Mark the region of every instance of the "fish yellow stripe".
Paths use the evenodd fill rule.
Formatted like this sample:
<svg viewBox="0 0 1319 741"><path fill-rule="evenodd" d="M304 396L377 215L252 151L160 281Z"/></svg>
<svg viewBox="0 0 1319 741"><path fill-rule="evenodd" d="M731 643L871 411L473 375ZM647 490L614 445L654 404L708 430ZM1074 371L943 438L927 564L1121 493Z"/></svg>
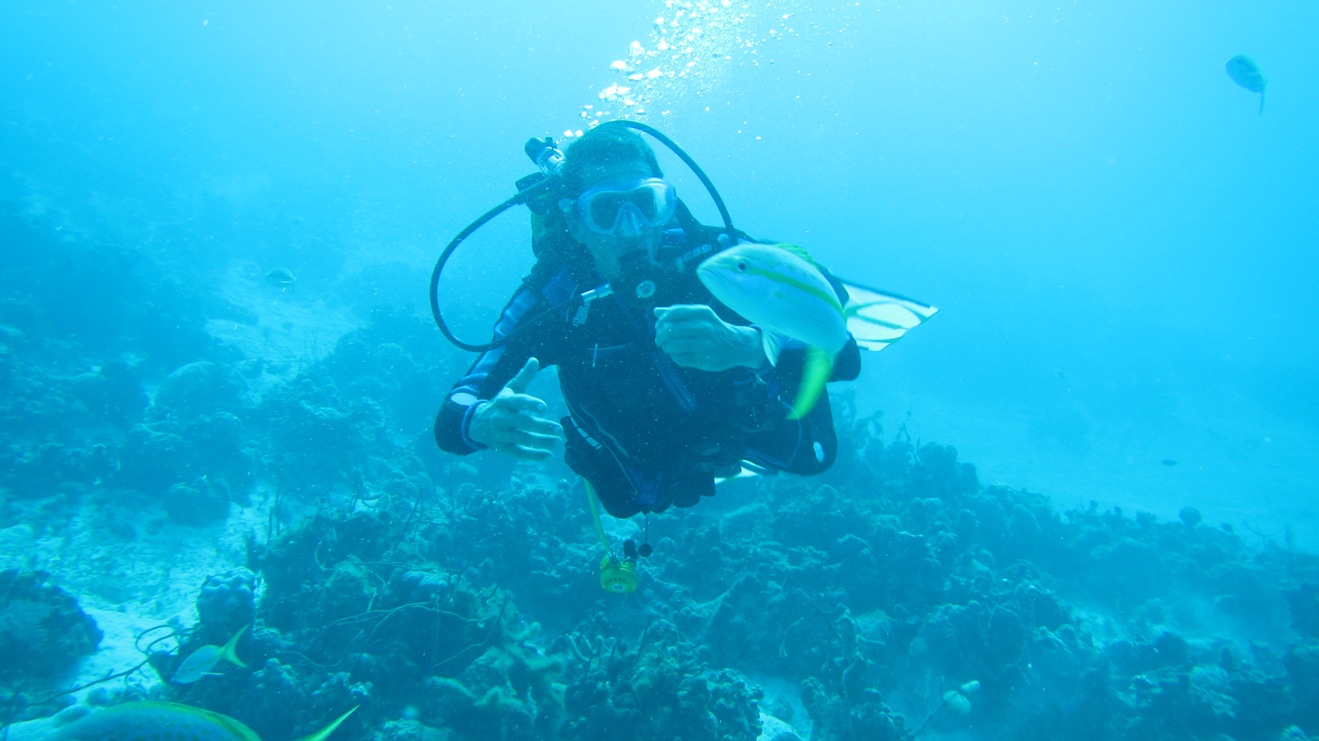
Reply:
<svg viewBox="0 0 1319 741"><path fill-rule="evenodd" d="M766 278L776 283L797 289L813 297L825 302L842 314L843 309L836 294L828 292L786 273L754 264L747 264L746 273Z"/></svg>

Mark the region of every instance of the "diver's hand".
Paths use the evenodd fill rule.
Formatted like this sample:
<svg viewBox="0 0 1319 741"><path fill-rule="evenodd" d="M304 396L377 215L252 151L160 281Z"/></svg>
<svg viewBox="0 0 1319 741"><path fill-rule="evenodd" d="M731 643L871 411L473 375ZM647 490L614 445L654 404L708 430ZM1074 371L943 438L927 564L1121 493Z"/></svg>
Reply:
<svg viewBox="0 0 1319 741"><path fill-rule="evenodd" d="M523 393L540 368L536 358L530 358L519 371L494 398L484 403L473 412L468 431L468 438L487 447L524 459L541 460L550 457L563 435L562 427L552 420L541 416L548 409L542 400Z"/></svg>
<svg viewBox="0 0 1319 741"><path fill-rule="evenodd" d="M676 305L669 307L658 307L653 310L657 320L655 326L656 344L680 366L707 371L721 371L739 367L760 368L765 360L759 331L752 327L732 325L720 319L711 307L704 305Z"/></svg>

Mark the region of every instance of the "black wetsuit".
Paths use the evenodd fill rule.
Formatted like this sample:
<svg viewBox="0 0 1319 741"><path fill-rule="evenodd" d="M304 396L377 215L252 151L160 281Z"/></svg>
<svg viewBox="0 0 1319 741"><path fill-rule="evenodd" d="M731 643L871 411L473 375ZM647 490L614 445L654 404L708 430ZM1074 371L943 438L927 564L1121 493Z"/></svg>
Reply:
<svg viewBox="0 0 1319 741"><path fill-rule="evenodd" d="M766 469L809 475L830 467L836 455L836 436L826 394L801 421L786 418L800 378L804 349L788 341L776 365L711 372L679 367L655 343L653 307L680 304L707 304L727 323L746 326L750 323L714 299L694 272L701 259L730 245L732 241L714 230L669 230L655 260L667 268L654 276L655 294L640 300L631 282L615 281L615 294L550 316L496 349L483 353L451 390L437 417L434 434L441 449L465 455L483 447L466 436L472 410L499 392L531 356L543 367L555 365L570 416L563 419L567 464L591 483L605 509L616 518L661 511L672 505L690 506L714 492L715 474L728 475L744 460ZM527 321L570 298L604 284L582 250L579 259L539 264L507 304L495 328L496 337L506 336ZM852 380L859 374L860 356L854 339L836 357L831 380ZM843 303L847 300L843 287L833 281Z"/></svg>

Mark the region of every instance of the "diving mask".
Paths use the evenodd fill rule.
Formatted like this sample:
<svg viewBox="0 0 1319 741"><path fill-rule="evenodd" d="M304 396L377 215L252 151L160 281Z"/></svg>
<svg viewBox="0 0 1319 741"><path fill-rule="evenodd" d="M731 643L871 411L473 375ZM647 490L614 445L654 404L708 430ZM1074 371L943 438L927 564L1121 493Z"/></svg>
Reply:
<svg viewBox="0 0 1319 741"><path fill-rule="evenodd" d="M624 183L607 183L586 190L575 201L582 225L591 232L603 236L615 236L636 237L665 225L674 215L678 201L675 186L661 178L647 178ZM564 201L565 208L571 208L572 201Z"/></svg>

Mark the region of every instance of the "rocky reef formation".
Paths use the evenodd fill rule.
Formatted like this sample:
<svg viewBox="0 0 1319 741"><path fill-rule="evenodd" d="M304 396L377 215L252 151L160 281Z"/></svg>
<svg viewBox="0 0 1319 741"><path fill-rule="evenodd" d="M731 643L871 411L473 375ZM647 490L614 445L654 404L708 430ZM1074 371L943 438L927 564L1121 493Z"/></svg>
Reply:
<svg viewBox="0 0 1319 741"><path fill-rule="evenodd" d="M0 655L5 659L0 664L0 681L12 682L35 678L46 679L57 678L73 669L79 660L95 652L103 636L95 621L81 609L75 597L59 587L49 583L50 574L38 571L11 570L0 571Z"/></svg>

